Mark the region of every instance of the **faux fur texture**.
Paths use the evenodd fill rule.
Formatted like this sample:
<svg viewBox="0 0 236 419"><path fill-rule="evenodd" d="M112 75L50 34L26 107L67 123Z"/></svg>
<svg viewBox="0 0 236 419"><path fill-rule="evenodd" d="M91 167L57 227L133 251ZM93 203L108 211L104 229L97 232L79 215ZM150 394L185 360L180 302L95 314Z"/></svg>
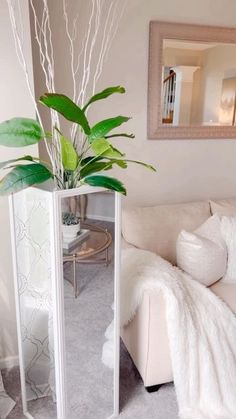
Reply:
<svg viewBox="0 0 236 419"><path fill-rule="evenodd" d="M108 368L113 369L114 367L114 320L112 320L112 321L107 328L105 332L105 338L107 339L103 345L102 354L102 360L103 364L107 366Z"/></svg>
<svg viewBox="0 0 236 419"><path fill-rule="evenodd" d="M235 215L234 217L223 216L221 222L221 230L223 238L225 241L227 248L228 257L227 270L222 280L223 282L228 283L236 283L236 256L235 258L236 252L236 219Z"/></svg>
<svg viewBox="0 0 236 419"><path fill-rule="evenodd" d="M153 290L153 292L162 292L166 305L167 324L174 379L179 407L179 414L182 419L236 419L236 318L225 303L221 300L210 290L160 257L148 251L136 249L128 249L123 252L122 263L121 294L121 319L122 325L126 325L134 316L143 296L145 290Z"/></svg>

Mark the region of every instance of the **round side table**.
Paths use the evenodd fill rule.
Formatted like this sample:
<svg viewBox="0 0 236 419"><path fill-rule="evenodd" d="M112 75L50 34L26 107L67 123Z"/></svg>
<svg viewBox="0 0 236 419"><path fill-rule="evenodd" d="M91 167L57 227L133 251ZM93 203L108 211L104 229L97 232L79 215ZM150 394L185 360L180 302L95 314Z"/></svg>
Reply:
<svg viewBox="0 0 236 419"><path fill-rule="evenodd" d="M81 228L88 231L88 234L85 239L77 244L70 250L66 253L64 249L63 256L63 262L73 262L73 282L69 281L73 284L75 295L76 299L78 295L78 288L76 274L76 263L90 263L94 264L105 263L107 266L109 263L109 247L112 242L112 237L110 233L105 229L99 226L91 224L82 224Z"/></svg>

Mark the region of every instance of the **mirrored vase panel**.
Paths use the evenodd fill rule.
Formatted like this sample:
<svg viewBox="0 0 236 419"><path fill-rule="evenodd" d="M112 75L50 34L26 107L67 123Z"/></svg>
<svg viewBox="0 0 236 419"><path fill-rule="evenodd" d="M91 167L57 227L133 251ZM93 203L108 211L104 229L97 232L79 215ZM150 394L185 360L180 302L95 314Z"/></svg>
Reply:
<svg viewBox="0 0 236 419"><path fill-rule="evenodd" d="M65 332L66 380L66 417L77 419L105 419L113 417L114 407L114 393L113 389L114 381L114 231L115 209L115 193L105 191L61 199L62 229L64 300Z"/></svg>
<svg viewBox="0 0 236 419"><path fill-rule="evenodd" d="M54 347L52 299L52 260L51 256L52 246L50 234L51 194L35 188L31 188L13 195L12 202L12 220L14 227L13 231L15 246L16 274L18 291L20 338L20 348L22 384L23 404L25 411L36 417L38 412L45 417L57 418L55 383Z"/></svg>

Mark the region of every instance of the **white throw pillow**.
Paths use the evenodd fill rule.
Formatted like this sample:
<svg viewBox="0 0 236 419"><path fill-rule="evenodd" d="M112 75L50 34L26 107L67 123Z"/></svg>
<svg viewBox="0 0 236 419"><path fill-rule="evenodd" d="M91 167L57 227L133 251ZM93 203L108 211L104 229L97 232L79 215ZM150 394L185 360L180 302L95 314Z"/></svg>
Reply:
<svg viewBox="0 0 236 419"><path fill-rule="evenodd" d="M207 286L209 286L217 281L224 276L227 266L227 252L225 244L221 234L221 222L219 216L215 214L196 230L192 233L182 230L178 237L176 250L177 254L177 265L183 270L189 274L195 279Z"/></svg>
<svg viewBox="0 0 236 419"><path fill-rule="evenodd" d="M227 283L236 283L236 216L232 217L223 216L221 222L221 232L226 244L228 255L227 271L222 279L222 282Z"/></svg>

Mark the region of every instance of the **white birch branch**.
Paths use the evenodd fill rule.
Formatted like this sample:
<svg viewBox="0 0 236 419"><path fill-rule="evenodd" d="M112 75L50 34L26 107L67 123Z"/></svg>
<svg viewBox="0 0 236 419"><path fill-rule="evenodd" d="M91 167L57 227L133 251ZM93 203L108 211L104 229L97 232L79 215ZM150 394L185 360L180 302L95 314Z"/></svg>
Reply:
<svg viewBox="0 0 236 419"><path fill-rule="evenodd" d="M89 17L87 27L79 42L78 38L79 30L79 14L69 20L67 0L61 0L63 9L63 17L65 25L65 33L68 39L69 45L70 66L72 86L72 96L74 101L82 107L90 95L95 93L97 83L102 73L105 61L113 40L117 32L120 20L123 14L125 6L127 0L88 0L88 4L91 8L89 12ZM55 73L56 67L54 59L54 52L48 0L38 0L42 9L40 18L36 9L36 0L29 0L33 18L35 37L39 52L39 59L45 80L45 85L49 93L55 92ZM24 32L20 0L7 0L17 56L25 75L26 83L40 123L43 126L31 83L24 52ZM54 175L59 179L59 184L63 183L64 177L63 167L61 157L61 145L59 135L54 128L56 125L60 130L60 123L58 113L51 109L51 128L53 136L51 146L45 141L46 148L51 162ZM82 153L85 140L85 136L82 134L78 135L78 124L73 124L71 130L71 138L77 141L75 145L78 151Z"/></svg>
<svg viewBox="0 0 236 419"><path fill-rule="evenodd" d="M16 11L11 1L12 0L7 0L9 11L10 20L12 28L15 45L16 53L20 64L23 70L28 90L36 112L37 117L43 129L43 124L38 108L35 98L33 89L31 85L29 73L27 65L23 48L24 40L24 34L23 30L22 17L20 3L18 3L18 9L21 22L20 27L21 25L21 35L20 35L16 21ZM52 165L53 171L55 168L52 159L52 152L48 144L46 139L44 139L45 145Z"/></svg>

